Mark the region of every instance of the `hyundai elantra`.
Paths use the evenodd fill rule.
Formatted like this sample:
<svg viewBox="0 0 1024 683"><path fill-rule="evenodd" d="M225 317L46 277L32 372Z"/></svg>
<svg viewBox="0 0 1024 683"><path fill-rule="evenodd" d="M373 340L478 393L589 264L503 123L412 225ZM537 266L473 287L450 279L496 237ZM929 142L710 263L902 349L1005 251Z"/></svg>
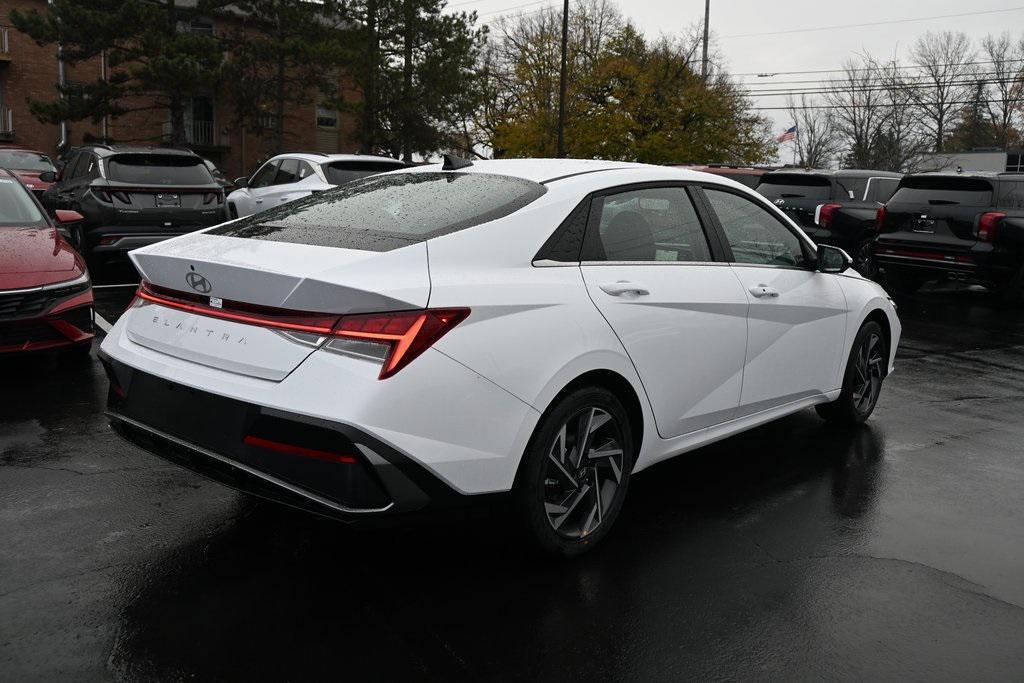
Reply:
<svg viewBox="0 0 1024 683"><path fill-rule="evenodd" d="M658 462L808 407L835 424L860 424L872 414L902 331L893 305L882 288L851 270L849 257L837 248L814 245L791 220L758 194L727 178L681 169L624 163L569 160L467 161L447 156L445 162L368 177L262 213L136 250L130 254L143 279L133 303L101 344L110 380L109 415L117 432L159 455L250 493L346 521L401 516L502 495L511 500L520 524L543 550L559 555L576 555L602 540L619 516L632 475Z"/></svg>

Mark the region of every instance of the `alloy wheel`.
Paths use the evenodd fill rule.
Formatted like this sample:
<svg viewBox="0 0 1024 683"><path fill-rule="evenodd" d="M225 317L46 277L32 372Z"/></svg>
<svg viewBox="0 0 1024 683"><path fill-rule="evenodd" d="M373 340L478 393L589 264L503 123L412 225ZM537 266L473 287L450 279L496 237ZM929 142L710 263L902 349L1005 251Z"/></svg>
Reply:
<svg viewBox="0 0 1024 683"><path fill-rule="evenodd" d="M854 257L854 267L860 274L869 279L875 279L877 272L877 267L874 257L872 240L864 240L858 244Z"/></svg>
<svg viewBox="0 0 1024 683"><path fill-rule="evenodd" d="M549 524L561 536L573 539L584 538L595 532L616 503L623 483L625 461L621 428L611 414L599 407L586 407L573 414L559 430L548 450L544 483L544 507Z"/></svg>
<svg viewBox="0 0 1024 683"><path fill-rule="evenodd" d="M856 360L854 364L854 374L852 389L852 397L854 406L859 413L863 414L871 411L877 401L882 385L884 361L882 353L883 346L881 336L873 332L865 338L858 351Z"/></svg>

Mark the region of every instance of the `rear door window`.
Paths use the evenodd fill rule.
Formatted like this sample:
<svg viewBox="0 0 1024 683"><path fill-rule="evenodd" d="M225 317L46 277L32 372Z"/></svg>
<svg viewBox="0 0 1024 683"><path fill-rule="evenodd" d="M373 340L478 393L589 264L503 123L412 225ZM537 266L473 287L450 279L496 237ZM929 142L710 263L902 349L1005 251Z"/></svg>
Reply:
<svg viewBox="0 0 1024 683"><path fill-rule="evenodd" d="M592 211L600 211L595 239L588 237L582 259L586 261L671 262L707 262L712 260L708 243L696 211L684 186L630 190L603 197L595 201Z"/></svg>
<svg viewBox="0 0 1024 683"><path fill-rule="evenodd" d="M209 231L209 233L244 238L376 251L387 251L465 229L509 215L537 199L547 191L543 185L521 178L481 173L422 172L381 175L354 181L331 190L289 203Z"/></svg>
<svg viewBox="0 0 1024 683"><path fill-rule="evenodd" d="M761 182L756 189L758 193L772 200L783 198L829 200L833 191L831 183L827 177L802 174L778 174L774 173L762 176Z"/></svg>
<svg viewBox="0 0 1024 683"><path fill-rule="evenodd" d="M201 159L197 157L154 154L121 154L110 157L107 161L107 175L110 180L121 182L149 185L200 185L213 184L213 178Z"/></svg>
<svg viewBox="0 0 1024 683"><path fill-rule="evenodd" d="M971 207L985 207L993 205L993 189L991 183L984 179L941 176L911 176L903 179L889 203L895 205L909 204L923 207L930 206L955 205Z"/></svg>
<svg viewBox="0 0 1024 683"><path fill-rule="evenodd" d="M876 177L870 179L864 201L880 203L886 203L892 196L899 184L900 178L894 178Z"/></svg>

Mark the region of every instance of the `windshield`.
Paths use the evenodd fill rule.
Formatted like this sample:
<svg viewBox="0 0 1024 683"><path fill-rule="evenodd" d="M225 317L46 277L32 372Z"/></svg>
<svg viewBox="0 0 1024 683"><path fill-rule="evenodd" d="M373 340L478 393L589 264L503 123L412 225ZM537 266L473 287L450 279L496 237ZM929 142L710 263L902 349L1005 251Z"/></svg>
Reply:
<svg viewBox="0 0 1024 683"><path fill-rule="evenodd" d="M202 160L196 157L152 154L123 154L111 157L107 162L107 178L114 181L150 185L206 185L214 183L212 176Z"/></svg>
<svg viewBox="0 0 1024 683"><path fill-rule="evenodd" d="M36 171L42 172L55 170L55 166L47 155L29 151L19 150L0 149L0 168Z"/></svg>
<svg viewBox="0 0 1024 683"><path fill-rule="evenodd" d="M361 178L383 172L396 170L404 167L404 164L380 162L330 162L322 165L322 169L327 180L330 184L339 185Z"/></svg>
<svg viewBox="0 0 1024 683"><path fill-rule="evenodd" d="M45 221L43 215L27 190L16 179L0 176L0 226L7 227L14 226L19 227L44 225Z"/></svg>
<svg viewBox="0 0 1024 683"><path fill-rule="evenodd" d="M319 194L287 204L213 230L208 234L375 251L388 251L501 218L518 210L544 194L547 188L537 183L519 178L479 173L422 172L381 175L357 180Z"/></svg>
<svg viewBox="0 0 1024 683"><path fill-rule="evenodd" d="M969 178L934 176L912 176L903 179L896 192L889 201L889 205L911 204L923 207L928 206L955 205L971 207L986 207L992 205L992 186L988 181L976 178Z"/></svg>
<svg viewBox="0 0 1024 683"><path fill-rule="evenodd" d="M761 183L756 187L757 192L769 199L788 198L801 198L827 200L831 198L831 184L828 179L824 177L802 174L767 174L761 177Z"/></svg>

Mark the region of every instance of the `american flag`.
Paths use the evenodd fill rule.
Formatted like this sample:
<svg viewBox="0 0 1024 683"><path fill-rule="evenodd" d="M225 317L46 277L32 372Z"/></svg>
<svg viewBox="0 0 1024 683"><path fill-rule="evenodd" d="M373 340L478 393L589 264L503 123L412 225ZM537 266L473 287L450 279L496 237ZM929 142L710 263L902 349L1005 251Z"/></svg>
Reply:
<svg viewBox="0 0 1024 683"><path fill-rule="evenodd" d="M797 136L797 127L798 126L794 125L777 138L777 142L782 143L795 139Z"/></svg>

